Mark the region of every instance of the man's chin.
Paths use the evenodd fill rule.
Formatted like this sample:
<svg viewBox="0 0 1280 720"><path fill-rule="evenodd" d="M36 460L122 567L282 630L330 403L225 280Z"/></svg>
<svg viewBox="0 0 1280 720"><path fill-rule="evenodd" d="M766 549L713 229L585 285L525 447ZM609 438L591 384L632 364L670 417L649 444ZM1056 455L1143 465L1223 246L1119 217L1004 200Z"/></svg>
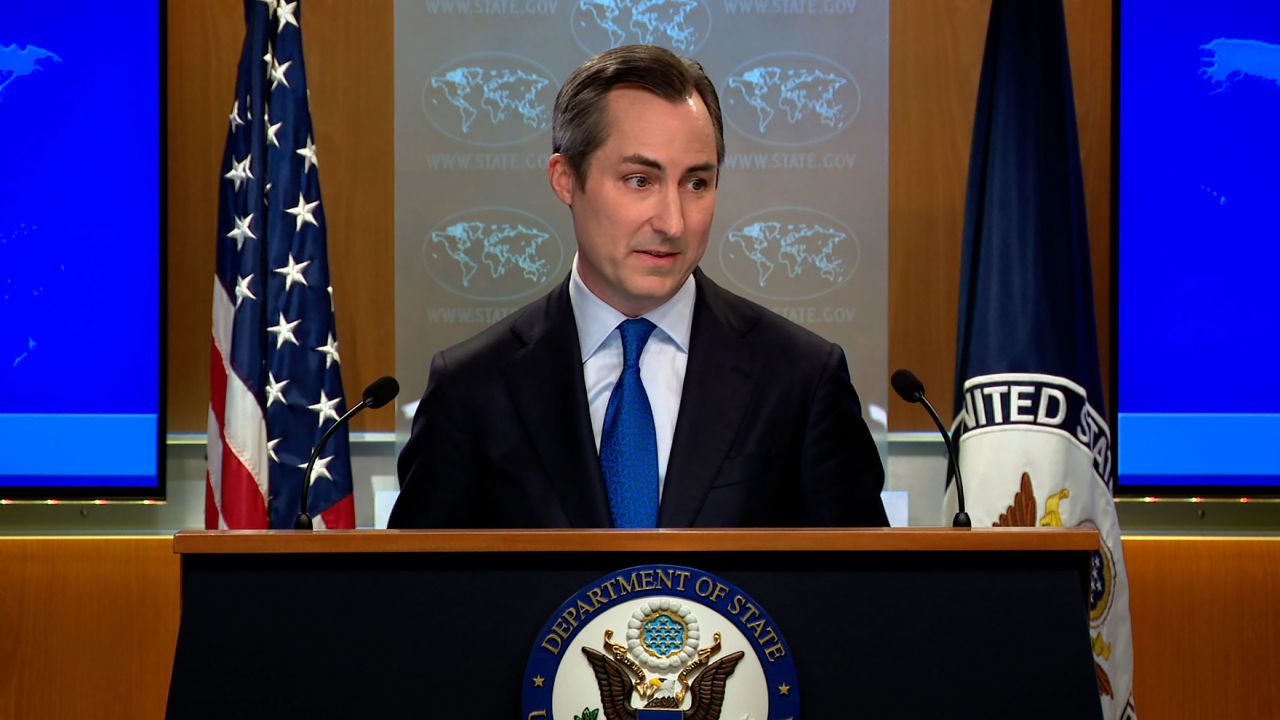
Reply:
<svg viewBox="0 0 1280 720"><path fill-rule="evenodd" d="M631 287L622 299L626 307L618 308L623 313L631 317L642 315L660 306L672 298L681 285L668 281L659 284L655 283Z"/></svg>

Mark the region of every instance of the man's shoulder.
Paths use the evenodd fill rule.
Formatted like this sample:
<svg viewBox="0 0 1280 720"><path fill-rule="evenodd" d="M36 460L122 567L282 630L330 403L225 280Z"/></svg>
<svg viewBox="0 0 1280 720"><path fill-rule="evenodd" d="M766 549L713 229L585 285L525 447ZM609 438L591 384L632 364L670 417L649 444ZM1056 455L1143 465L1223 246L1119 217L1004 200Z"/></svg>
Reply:
<svg viewBox="0 0 1280 720"><path fill-rule="evenodd" d="M517 309L473 336L440 351L437 355L434 365L444 364L452 374L470 371L481 371L501 364L565 319L562 314L567 306L564 285L559 285L546 294Z"/></svg>
<svg viewBox="0 0 1280 720"><path fill-rule="evenodd" d="M738 295L715 283L700 272L698 279L701 303L730 331L740 337L742 341L768 356L800 361L807 358L822 359L832 350L833 343L814 332L757 303Z"/></svg>

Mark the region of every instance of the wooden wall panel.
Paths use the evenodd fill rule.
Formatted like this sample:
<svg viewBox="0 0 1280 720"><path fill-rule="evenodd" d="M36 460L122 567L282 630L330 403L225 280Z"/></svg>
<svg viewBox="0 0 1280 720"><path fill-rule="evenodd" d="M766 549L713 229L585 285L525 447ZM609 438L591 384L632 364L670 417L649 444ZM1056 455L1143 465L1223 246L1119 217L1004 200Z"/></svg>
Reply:
<svg viewBox="0 0 1280 720"><path fill-rule="evenodd" d="M944 420L951 418L964 201L972 129L990 0L894 0L891 5L890 79L889 322L889 367L910 367L921 377ZM1110 327L1110 212L1111 0L1066 0L1065 7L1080 139L1094 277L1094 292L1105 396L1109 399ZM890 394L890 430L934 430L927 415Z"/></svg>
<svg viewBox="0 0 1280 720"><path fill-rule="evenodd" d="M169 432L203 432L207 426L212 293L219 171L227 129L239 50L243 37L243 20L239 2L191 0L169 0L167 7L167 240L167 424Z"/></svg>
<svg viewBox="0 0 1280 720"><path fill-rule="evenodd" d="M303 17L304 46L318 154L345 391L351 399L376 377L394 373L393 96L392 16L390 0L308 0ZM168 324L168 427L170 432L203 432L207 424L209 350L214 240L221 161L244 28L242 0L168 0ZM367 413L354 420L354 430L392 430L391 414Z"/></svg>
<svg viewBox="0 0 1280 720"><path fill-rule="evenodd" d="M889 368L910 367L924 382L944 421L951 416L963 209L973 120L990 0L953 0L942 4L928 0L900 0L891 4L889 150ZM890 394L890 430L933 430L927 414Z"/></svg>
<svg viewBox="0 0 1280 720"><path fill-rule="evenodd" d="M1112 361L1111 334L1111 196L1112 26L1112 0L1068 0L1065 4L1069 47L1077 115L1093 275L1095 314L1105 407L1109 412L1113 408L1110 367Z"/></svg>
<svg viewBox="0 0 1280 720"><path fill-rule="evenodd" d="M179 620L179 561L172 551L172 537L0 537L0 720L116 718L123 720L163 717Z"/></svg>
<svg viewBox="0 0 1280 720"><path fill-rule="evenodd" d="M1230 718L1241 720L1280 717L1280 601L1280 538L1274 537L1129 537L1123 541L1130 583L1135 653L1135 700L1140 717L1146 720L1169 718Z"/></svg>
<svg viewBox="0 0 1280 720"><path fill-rule="evenodd" d="M973 112L990 0L895 0L891 5L889 263L889 367L911 366L925 380L939 406L949 415L954 369L955 323L963 204ZM376 376L394 372L394 272L393 20L391 0L308 0L303 26L329 230L328 236L346 389L351 396ZM239 0L169 0L169 345L169 430L201 433L206 425L209 319L217 181L237 55L243 32ZM1109 384L1110 250L1109 214L1111 0L1066 0L1066 4L1093 254L1095 299L1105 383ZM928 418L893 397L890 410L891 430L929 430ZM390 430L393 418L386 412L365 414L355 422L358 430Z"/></svg>

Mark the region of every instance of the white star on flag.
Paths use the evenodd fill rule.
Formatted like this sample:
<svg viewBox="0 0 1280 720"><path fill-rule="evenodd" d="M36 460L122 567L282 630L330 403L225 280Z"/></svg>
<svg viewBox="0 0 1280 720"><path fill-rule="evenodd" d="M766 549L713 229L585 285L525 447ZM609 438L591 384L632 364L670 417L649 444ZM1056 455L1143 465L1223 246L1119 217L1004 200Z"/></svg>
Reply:
<svg viewBox="0 0 1280 720"><path fill-rule="evenodd" d="M310 286L303 273L311 261L305 261L301 263L296 263L292 253L289 253L287 265L273 270L273 271L284 276L286 284L286 293L295 281L305 286Z"/></svg>
<svg viewBox="0 0 1280 720"><path fill-rule="evenodd" d="M295 215L296 219L296 226L295 231L300 230L304 222L309 223L318 227L318 222L312 213L312 211L321 204L319 200L309 203L306 202L301 192L299 192L299 198L297 206L290 208L286 208L286 212Z"/></svg>
<svg viewBox="0 0 1280 720"><path fill-rule="evenodd" d="M306 148L296 149L295 153L304 156L304 174L310 171L312 166L318 167L318 159L315 146L310 135L307 138Z"/></svg>
<svg viewBox="0 0 1280 720"><path fill-rule="evenodd" d="M290 322L286 320L282 311L279 315L279 320L278 324L267 328L268 332L276 334L277 338L277 350L281 348L286 341L291 342L296 345L299 344L292 331L301 323L301 319Z"/></svg>
<svg viewBox="0 0 1280 720"><path fill-rule="evenodd" d="M269 408L277 401L286 406L289 405L283 394L284 387L291 381L288 378L277 382L272 372L269 372L269 383L265 389L267 394L267 407Z"/></svg>
<svg viewBox="0 0 1280 720"><path fill-rule="evenodd" d="M249 288L249 284L252 280L255 274L250 274L247 276L239 278L235 289L236 301L235 305L238 310L242 302L246 298L253 300L257 300Z"/></svg>
<svg viewBox="0 0 1280 720"><path fill-rule="evenodd" d="M268 40L267 47L267 51L262 58L266 64L268 72L269 72L274 62L274 57L271 44ZM272 6L272 10L274 10L274 6Z"/></svg>
<svg viewBox="0 0 1280 720"><path fill-rule="evenodd" d="M315 350L322 353L326 356L325 364L327 370L333 362L340 363L338 348L338 343L334 338L332 333L329 333L328 340L326 345L315 348Z"/></svg>
<svg viewBox="0 0 1280 720"><path fill-rule="evenodd" d="M235 217L236 227L227 233L227 237L237 240L237 252L242 249L245 238L257 239L250 227L253 217L253 212L243 218Z"/></svg>
<svg viewBox="0 0 1280 720"><path fill-rule="evenodd" d="M229 117L231 125L231 130L234 131L237 126L242 126L246 123L239 117L238 99L236 99L233 104L233 110Z"/></svg>
<svg viewBox="0 0 1280 720"><path fill-rule="evenodd" d="M268 455L271 460L279 464L280 461L275 452L275 447L281 440L281 438L277 438L268 442L267 447Z"/></svg>
<svg viewBox="0 0 1280 720"><path fill-rule="evenodd" d="M277 32L282 31L287 23L298 27L297 19L294 15L294 11L298 3L296 1L287 3L282 1L277 3L276 9L279 23Z"/></svg>
<svg viewBox="0 0 1280 720"><path fill-rule="evenodd" d="M243 161L236 161L232 156L232 168L223 176L233 181L235 190L239 191L241 183L248 179L254 179L250 167L252 156L247 154Z"/></svg>
<svg viewBox="0 0 1280 720"><path fill-rule="evenodd" d="M313 484L317 478L322 476L332 481L334 479L327 469L327 465L334 459L334 455L329 457L317 458L316 462L313 468L312 476L309 484ZM305 470L306 463L297 466Z"/></svg>
<svg viewBox="0 0 1280 720"><path fill-rule="evenodd" d="M266 138L268 143L277 147L281 147L276 135L283 123L278 123L272 124L269 117L269 107L264 109L264 123L266 130Z"/></svg>
<svg viewBox="0 0 1280 720"><path fill-rule="evenodd" d="M331 417L336 421L339 417L335 409L341 398L328 399L323 389L320 390L320 401L316 404L308 406L308 409L316 411L319 415L318 420L318 427L323 426L326 417Z"/></svg>
<svg viewBox="0 0 1280 720"><path fill-rule="evenodd" d="M288 61L282 64L278 63L273 56L271 63L270 77L272 82L271 89L274 91L280 83L288 87L290 87L286 77L287 70L293 61Z"/></svg>

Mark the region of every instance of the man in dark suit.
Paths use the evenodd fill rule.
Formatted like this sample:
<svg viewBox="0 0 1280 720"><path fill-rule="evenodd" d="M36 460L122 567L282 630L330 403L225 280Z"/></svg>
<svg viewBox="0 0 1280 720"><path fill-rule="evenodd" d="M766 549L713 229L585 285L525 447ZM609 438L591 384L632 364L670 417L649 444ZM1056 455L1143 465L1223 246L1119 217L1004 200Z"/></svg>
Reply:
<svg viewBox="0 0 1280 720"><path fill-rule="evenodd" d="M572 273L558 288L477 336L436 356L399 468L402 492L390 518L390 527L698 527L888 525L879 496L885 476L839 347L719 287L696 269L708 243L724 146L717 92L699 65L654 46L626 46L597 55L573 72L556 98L548 176L553 191L571 210L578 247Z"/></svg>

